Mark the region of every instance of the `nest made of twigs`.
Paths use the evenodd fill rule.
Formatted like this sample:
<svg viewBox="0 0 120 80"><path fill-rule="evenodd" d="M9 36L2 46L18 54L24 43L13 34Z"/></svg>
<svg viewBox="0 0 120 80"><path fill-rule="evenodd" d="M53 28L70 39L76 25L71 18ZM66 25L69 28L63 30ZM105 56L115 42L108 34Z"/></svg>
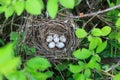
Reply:
<svg viewBox="0 0 120 80"><path fill-rule="evenodd" d="M58 18L53 20L47 19L28 19L28 20L25 27L26 34L25 41L28 45L31 45L35 47L37 51L37 54L42 55L46 57L59 57L59 58L64 56L65 57L71 56L71 53L75 50L78 45L79 40L76 37L74 32L75 32L76 25L74 23L71 19L60 19ZM52 49L48 47L48 42L46 42L46 39L48 35L51 35L49 34L53 34L64 35L66 38L65 47L63 48L59 48L61 49L54 47L56 48L52 48Z"/></svg>

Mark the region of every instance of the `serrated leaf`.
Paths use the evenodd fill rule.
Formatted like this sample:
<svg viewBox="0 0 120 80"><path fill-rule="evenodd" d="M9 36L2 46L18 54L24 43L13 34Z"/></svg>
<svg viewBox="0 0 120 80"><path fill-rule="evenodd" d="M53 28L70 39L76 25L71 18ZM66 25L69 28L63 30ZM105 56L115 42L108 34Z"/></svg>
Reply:
<svg viewBox="0 0 120 80"><path fill-rule="evenodd" d="M75 74L73 74L73 76L74 80L86 80L84 75L79 73Z"/></svg>
<svg viewBox="0 0 120 80"><path fill-rule="evenodd" d="M80 49L77 50L73 52L73 54L76 58L81 59L86 59L91 56L92 53L87 49L83 48L82 48L81 52Z"/></svg>
<svg viewBox="0 0 120 80"><path fill-rule="evenodd" d="M32 70L36 70L34 71L39 70L45 71L43 70L45 70L49 67L51 67L51 65L48 61L47 59L39 57L39 56L32 58L26 62L27 67L31 69ZM34 64L34 65L33 66L33 64Z"/></svg>
<svg viewBox="0 0 120 80"><path fill-rule="evenodd" d="M89 50L92 50L96 48L98 44L98 39L97 38L93 38L90 42L89 46Z"/></svg>
<svg viewBox="0 0 120 80"><path fill-rule="evenodd" d="M101 52L105 49L107 45L107 41L104 42L99 45L98 46L96 50L96 53L100 53Z"/></svg>
<svg viewBox="0 0 120 80"><path fill-rule="evenodd" d="M84 38L87 34L87 33L84 29L80 29L80 28L76 30L75 33L78 38Z"/></svg>
<svg viewBox="0 0 120 80"><path fill-rule="evenodd" d="M27 0L25 3L25 9L26 9L28 13L35 15L37 15L41 14L41 13L43 6L44 5L41 5L40 1L36 0Z"/></svg>
<svg viewBox="0 0 120 80"><path fill-rule="evenodd" d="M92 33L93 36L102 36L102 31L98 28L94 28L91 33Z"/></svg>
<svg viewBox="0 0 120 80"><path fill-rule="evenodd" d="M12 16L14 12L14 7L12 5L10 6L7 8L6 7L5 13L5 17L8 18Z"/></svg>
<svg viewBox="0 0 120 80"><path fill-rule="evenodd" d="M69 70L73 73L77 73L81 72L84 68L81 64L81 67L80 65L76 65L70 64L69 66Z"/></svg>
<svg viewBox="0 0 120 80"><path fill-rule="evenodd" d="M90 69L85 69L84 74L85 77L88 78L90 77L91 73Z"/></svg>
<svg viewBox="0 0 120 80"><path fill-rule="evenodd" d="M59 0L60 4L66 8L68 8L73 9L75 4L75 1L73 0Z"/></svg>
<svg viewBox="0 0 120 80"><path fill-rule="evenodd" d="M103 34L101 35L103 36L107 36L111 31L111 27L107 26L104 26L101 30Z"/></svg>
<svg viewBox="0 0 120 80"><path fill-rule="evenodd" d="M120 80L120 73L116 74L113 78L113 80Z"/></svg>
<svg viewBox="0 0 120 80"><path fill-rule="evenodd" d="M18 1L14 4L15 10L18 16L21 15L24 10L25 5L24 0L19 0L21 1Z"/></svg>
<svg viewBox="0 0 120 80"><path fill-rule="evenodd" d="M58 0L48 0L47 3L47 11L52 19L56 17L58 10Z"/></svg>

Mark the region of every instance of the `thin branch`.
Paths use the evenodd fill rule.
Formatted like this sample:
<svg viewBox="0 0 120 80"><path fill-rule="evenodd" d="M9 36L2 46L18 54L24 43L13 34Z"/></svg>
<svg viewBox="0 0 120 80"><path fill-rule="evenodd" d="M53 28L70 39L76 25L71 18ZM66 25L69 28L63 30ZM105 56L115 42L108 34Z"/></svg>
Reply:
<svg viewBox="0 0 120 80"><path fill-rule="evenodd" d="M120 5L116 5L116 6L109 8L108 8L104 10L99 11L91 13L84 14L81 16L75 16L71 15L68 17L73 18L81 18L85 17L96 16L96 15L104 13L115 9L120 8Z"/></svg>

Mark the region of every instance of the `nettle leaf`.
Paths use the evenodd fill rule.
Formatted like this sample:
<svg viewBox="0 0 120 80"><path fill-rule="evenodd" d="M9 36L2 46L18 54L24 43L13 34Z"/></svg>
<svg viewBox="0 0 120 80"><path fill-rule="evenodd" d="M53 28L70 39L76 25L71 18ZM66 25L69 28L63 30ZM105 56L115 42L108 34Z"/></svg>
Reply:
<svg viewBox="0 0 120 80"><path fill-rule="evenodd" d="M89 78L91 74L91 73L90 69L85 69L84 76L87 78Z"/></svg>
<svg viewBox="0 0 120 80"><path fill-rule="evenodd" d="M43 5L40 4L44 4L39 2L41 1L37 0L27 0L25 3L25 9L26 9L28 13L35 15L37 15L41 14L42 8L43 10Z"/></svg>
<svg viewBox="0 0 120 80"><path fill-rule="evenodd" d="M98 28L94 28L91 33L92 33L93 36L102 36L102 31Z"/></svg>
<svg viewBox="0 0 120 80"><path fill-rule="evenodd" d="M81 64L81 67L80 65L76 65L70 64L69 66L69 70L73 73L77 73L81 72L84 68Z"/></svg>
<svg viewBox="0 0 120 80"><path fill-rule="evenodd" d="M24 10L25 4L24 0L19 0L21 1L18 1L14 4L15 10L18 16L21 15Z"/></svg>
<svg viewBox="0 0 120 80"><path fill-rule="evenodd" d="M78 38L84 38L87 34L87 33L84 29L80 29L80 28L76 30L75 33Z"/></svg>
<svg viewBox="0 0 120 80"><path fill-rule="evenodd" d="M11 5L12 6L7 7L5 11L5 17L8 18L13 15L14 11L14 7Z"/></svg>
<svg viewBox="0 0 120 80"><path fill-rule="evenodd" d="M98 38L93 38L90 42L89 46L89 50L92 50L96 48L98 44Z"/></svg>
<svg viewBox="0 0 120 80"><path fill-rule="evenodd" d="M113 80L119 80L120 78L120 73L116 74L113 78Z"/></svg>
<svg viewBox="0 0 120 80"><path fill-rule="evenodd" d="M73 9L75 4L75 0L59 0L60 4L66 8L68 8Z"/></svg>
<svg viewBox="0 0 120 80"><path fill-rule="evenodd" d="M75 73L77 74L73 74L73 76L74 80L86 80L84 75L79 73Z"/></svg>
<svg viewBox="0 0 120 80"><path fill-rule="evenodd" d="M107 41L104 42L99 45L98 46L96 50L96 53L100 53L101 52L105 49L107 45Z"/></svg>
<svg viewBox="0 0 120 80"><path fill-rule="evenodd" d="M73 52L73 54L76 58L81 59L86 59L91 56L92 52L91 53L88 49L82 48L82 50L79 49Z"/></svg>
<svg viewBox="0 0 120 80"><path fill-rule="evenodd" d="M48 0L47 3L47 10L49 14L52 19L56 17L58 10L58 0Z"/></svg>
<svg viewBox="0 0 120 80"><path fill-rule="evenodd" d="M35 56L37 57L32 58L26 62L27 67L31 69L32 70L40 70L44 71L45 70L49 67L51 67L51 65L48 61L47 59L39 57L40 56ZM34 65L33 66L33 64L34 64Z"/></svg>
<svg viewBox="0 0 120 80"><path fill-rule="evenodd" d="M111 27L107 26L106 26L101 29L101 30L103 34L101 35L103 36L107 36L111 31Z"/></svg>

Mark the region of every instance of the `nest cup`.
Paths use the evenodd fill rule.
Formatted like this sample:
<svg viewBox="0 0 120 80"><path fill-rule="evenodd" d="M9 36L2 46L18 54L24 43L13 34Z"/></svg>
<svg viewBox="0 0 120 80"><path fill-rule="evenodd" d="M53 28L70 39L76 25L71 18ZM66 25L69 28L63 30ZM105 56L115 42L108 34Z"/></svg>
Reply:
<svg viewBox="0 0 120 80"><path fill-rule="evenodd" d="M70 19L60 19L58 18L54 20L46 19L35 19L29 20L29 18L26 27L27 25L27 32L26 36L25 41L28 45L31 45L35 47L37 51L37 54L41 55L42 57L42 55L46 57L51 57L53 58L58 57L58 58L71 56L71 53L75 50L78 45L79 41L76 37L74 31L75 33L75 26L76 26L74 22ZM53 47L55 48L49 48L48 45L49 44L46 40L47 36L52 35L54 34L61 35L65 36L66 40L65 44L64 42L65 46L62 48ZM28 23L29 21L29 25Z"/></svg>

